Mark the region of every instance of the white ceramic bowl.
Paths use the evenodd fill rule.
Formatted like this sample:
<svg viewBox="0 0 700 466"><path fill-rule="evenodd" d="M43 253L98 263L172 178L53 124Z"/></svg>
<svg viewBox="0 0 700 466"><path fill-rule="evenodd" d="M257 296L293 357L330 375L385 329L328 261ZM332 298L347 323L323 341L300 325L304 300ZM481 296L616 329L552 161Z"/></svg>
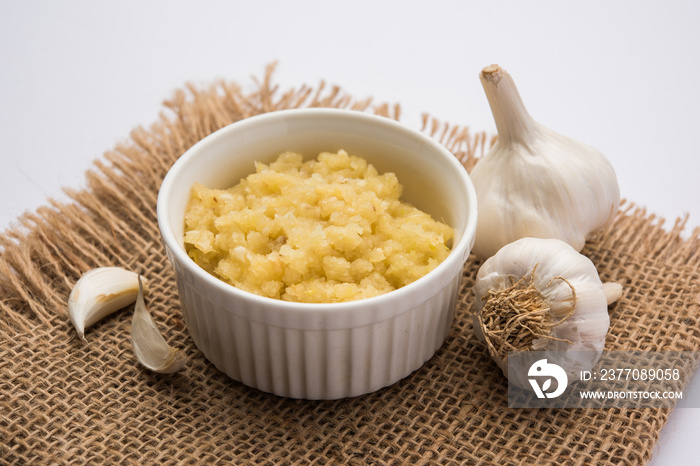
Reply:
<svg viewBox="0 0 700 466"><path fill-rule="evenodd" d="M164 179L158 196L157 211L159 226L168 257L173 264L186 325L197 346L214 365L232 378L247 385L282 396L309 399L332 399L361 395L395 383L423 365L443 343L453 321L456 299L463 266L474 243L477 215L476 196L469 176L453 155L431 138L389 119L355 111L332 109L299 109L278 111L248 118L217 131L196 144L177 160ZM402 288L377 297L344 303L314 304L293 303L263 297L237 289L207 273L188 257L183 245L184 213L192 185L197 182L213 188L227 188L254 171L254 161L271 162L282 152L290 150L300 152L307 158L316 158L320 152L341 150L365 158L381 172L394 171L404 188L403 199L454 227L455 237L450 255L429 274Z"/></svg>

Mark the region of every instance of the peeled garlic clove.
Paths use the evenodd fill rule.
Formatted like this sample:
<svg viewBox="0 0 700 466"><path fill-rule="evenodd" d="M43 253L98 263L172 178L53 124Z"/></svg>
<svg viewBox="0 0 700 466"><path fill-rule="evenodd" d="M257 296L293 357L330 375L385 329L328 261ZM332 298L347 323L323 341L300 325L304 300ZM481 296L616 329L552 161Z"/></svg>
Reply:
<svg viewBox="0 0 700 466"><path fill-rule="evenodd" d="M85 340L85 329L110 314L135 302L139 291L138 274L119 267L100 267L86 272L73 287L68 302L68 310L70 318L81 339ZM148 292L147 283L145 292Z"/></svg>
<svg viewBox="0 0 700 466"><path fill-rule="evenodd" d="M167 374L176 372L184 366L186 360L181 350L171 347L166 341L158 330L154 321L146 307L143 296L140 277L138 277L139 289L134 311L131 332L133 349L140 363L148 369L158 373Z"/></svg>
<svg viewBox="0 0 700 466"><path fill-rule="evenodd" d="M511 382L526 388L530 386L526 374L508 374L507 354L512 351L546 351L552 353L548 360L561 366L572 380L576 380L582 370L589 370L594 366L603 350L610 323L606 289L621 293L621 286L604 286L593 263L566 243L556 239L523 238L505 246L483 264L477 274L475 285L475 303L474 328L477 338L486 344L491 356Z"/></svg>
<svg viewBox="0 0 700 466"><path fill-rule="evenodd" d="M512 77L497 64L483 68L480 78L491 108L498 131L498 141L475 166L470 175L476 191L479 208L476 237L473 251L479 259L484 260L496 253L502 247L522 237L555 238L565 241L577 251L581 251L589 234L605 226L616 214L620 201L619 187L614 169L605 156L593 147L559 134L536 122L527 111Z"/></svg>

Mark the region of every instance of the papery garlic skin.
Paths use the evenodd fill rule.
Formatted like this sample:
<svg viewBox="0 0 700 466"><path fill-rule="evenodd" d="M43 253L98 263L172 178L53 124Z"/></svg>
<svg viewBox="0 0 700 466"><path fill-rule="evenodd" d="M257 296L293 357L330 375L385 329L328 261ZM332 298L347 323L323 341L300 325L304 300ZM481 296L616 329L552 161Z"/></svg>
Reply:
<svg viewBox="0 0 700 466"><path fill-rule="evenodd" d="M605 226L617 213L620 201L620 192L615 171L607 158L596 149L555 132L536 122L528 113L511 76L497 65L491 65L481 72L480 77L494 116L498 132L497 142L470 173L477 195L479 211L475 243L473 251L479 259L485 260L507 244L524 237L555 238L565 241L577 251L581 251L589 234Z"/></svg>
<svg viewBox="0 0 700 466"><path fill-rule="evenodd" d="M137 298L139 287L137 274L120 267L98 267L83 274L73 287L68 300L68 308L69 316L81 339L86 340L84 335L87 328L108 315L135 302ZM148 293L148 284L144 283L145 292Z"/></svg>
<svg viewBox="0 0 700 466"><path fill-rule="evenodd" d="M589 370L594 366L603 350L610 323L605 289L592 262L561 240L553 239L523 238L505 246L485 262L478 271L474 288L475 298L474 330L477 337L484 342L485 336L481 327L480 315L485 305L485 298L490 290L502 290L509 287L513 282L532 273L535 266L534 284L550 308L554 322L560 322L571 310L575 292L575 305L572 315L551 329L551 339L541 340L543 347L537 351L553 352L547 361L561 365L571 380L576 380L582 370ZM490 350L490 354L511 382L526 388L530 387L526 373L509 375L506 361Z"/></svg>

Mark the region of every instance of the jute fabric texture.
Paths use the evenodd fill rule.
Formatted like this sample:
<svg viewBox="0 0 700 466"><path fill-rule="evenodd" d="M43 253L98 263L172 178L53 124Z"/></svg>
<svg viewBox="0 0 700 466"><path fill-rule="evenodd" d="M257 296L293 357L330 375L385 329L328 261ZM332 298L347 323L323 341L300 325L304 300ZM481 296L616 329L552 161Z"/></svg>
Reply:
<svg viewBox="0 0 700 466"><path fill-rule="evenodd" d="M48 201L46 206L22 216L12 228L0 234L0 462L7 464L622 464L647 463L670 409L507 409L506 380L472 333L473 281L479 265L472 257L465 267L455 323L444 345L423 367L393 386L356 398L322 402L285 399L252 389L230 379L213 367L196 348L183 323L173 274L161 244L155 215L158 187L171 164L192 144L219 128L252 115L287 108L318 106L350 108L400 119L400 107L355 99L336 87L321 84L282 91L271 81L272 68L246 86L222 81L204 87L186 86L165 102L162 115L151 128L136 128L128 139L96 161L86 176L86 188L67 191L70 201ZM683 235L683 219L664 229L662 220L626 202L613 224L590 239L583 252L595 263L603 280L623 283L623 299L612 308L607 350L700 350L700 230ZM139 366L130 345L131 307L115 313L87 330L87 344L80 340L68 319L66 304L72 286L85 271L108 264L141 271L152 286L147 306L172 345L185 349L188 359L185 369L172 376L152 374ZM494 139L424 116L424 131L448 147L470 170Z"/></svg>

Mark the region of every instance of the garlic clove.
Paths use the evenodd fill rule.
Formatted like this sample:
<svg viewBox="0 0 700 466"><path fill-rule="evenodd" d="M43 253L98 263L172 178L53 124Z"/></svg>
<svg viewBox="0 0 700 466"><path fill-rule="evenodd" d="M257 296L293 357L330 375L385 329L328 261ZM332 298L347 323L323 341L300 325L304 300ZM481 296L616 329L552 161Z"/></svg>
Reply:
<svg viewBox="0 0 700 466"><path fill-rule="evenodd" d="M612 305L620 299L622 295L623 289L622 284L612 282L608 282L603 284L603 288L607 302L608 306Z"/></svg>
<svg viewBox="0 0 700 466"><path fill-rule="evenodd" d="M186 361L183 352L170 346L163 337L157 328L155 323L144 302L140 276L138 278L139 289L133 316L131 332L133 349L140 363L149 370L163 374L170 374L176 372L182 368Z"/></svg>
<svg viewBox="0 0 700 466"><path fill-rule="evenodd" d="M138 274L119 267L98 267L87 272L75 283L68 300L68 310L70 318L81 339L86 341L84 334L87 328L108 315L135 302L139 291ZM149 291L146 282L145 292Z"/></svg>

